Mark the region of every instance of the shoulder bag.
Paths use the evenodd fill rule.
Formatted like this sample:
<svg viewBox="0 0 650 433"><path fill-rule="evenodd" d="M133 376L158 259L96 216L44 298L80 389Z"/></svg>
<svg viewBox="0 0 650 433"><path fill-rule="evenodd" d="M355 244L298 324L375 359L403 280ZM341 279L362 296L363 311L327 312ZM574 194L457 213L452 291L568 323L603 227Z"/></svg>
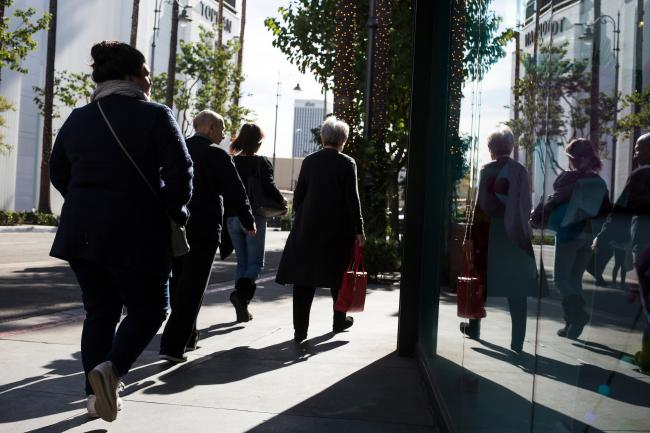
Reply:
<svg viewBox="0 0 650 433"><path fill-rule="evenodd" d="M486 317L485 302L485 283L479 277L475 267L474 247L471 234L474 221L474 209L472 209L464 237L463 250L463 269L461 274L457 280L456 292L457 296L457 316L462 318L475 319L480 319Z"/></svg>
<svg viewBox="0 0 650 433"><path fill-rule="evenodd" d="M260 165L261 157L256 157L256 173L249 175L247 181L247 190L252 211L254 215L269 218L284 215L288 212L287 206L283 202L279 202L276 198L272 197L265 193L264 188L262 183Z"/></svg>
<svg viewBox="0 0 650 433"><path fill-rule="evenodd" d="M171 254L175 257L182 256L188 253L190 248L186 235L185 227L177 223L173 220L164 206L161 199L131 156L118 137L103 110L99 101L98 100L97 105L104 120L116 141L122 150L139 174L152 193L161 204L170 223L171 233Z"/></svg>

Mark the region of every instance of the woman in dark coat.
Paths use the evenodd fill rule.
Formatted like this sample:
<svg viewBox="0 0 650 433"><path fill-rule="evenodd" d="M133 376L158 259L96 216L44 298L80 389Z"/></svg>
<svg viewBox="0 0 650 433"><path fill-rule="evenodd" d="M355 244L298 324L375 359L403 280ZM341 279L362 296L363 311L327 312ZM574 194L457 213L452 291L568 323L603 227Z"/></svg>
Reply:
<svg viewBox="0 0 650 433"><path fill-rule="evenodd" d="M341 152L348 138L349 126L332 116L326 119L321 128L322 149L306 157L303 162L294 194L293 204L295 213L294 224L287 240L275 281L281 284L293 284L293 307L294 339L299 343L307 338L310 311L316 287L330 288L333 300L336 300L342 275L350 261L355 241L363 245L365 238L357 185L356 165L354 160ZM333 332L341 332L353 325L353 320L344 313L335 311L333 318Z"/></svg>
<svg viewBox="0 0 650 433"><path fill-rule="evenodd" d="M87 377L88 414L112 422L121 403L118 396L120 380L155 335L167 315L167 282L170 272L170 219L183 226L189 216L185 206L191 195L192 165L184 140L172 113L166 106L147 101L151 85L144 55L125 43L104 41L92 47L93 79L97 84L91 103L72 112L57 135L50 161L50 179L65 199L58 229L50 255L69 261L78 280L86 313L81 340L82 363ZM114 131L155 191L154 195L120 147L100 112L100 104ZM123 305L129 312L116 331Z"/></svg>
<svg viewBox="0 0 650 433"><path fill-rule="evenodd" d="M582 278L593 253L591 247L595 234L594 218L603 218L611 211L611 205L606 183L598 174L602 167L602 162L591 142L587 139L580 138L572 140L566 147L565 151L569 161L570 170L564 172L554 181L553 192L544 203L540 203L532 214L531 223L535 228L549 227L556 231L555 242L554 279L556 286L563 296L562 305L566 325L556 333L560 336L575 339L579 337L590 318L585 308L585 301L583 297Z"/></svg>

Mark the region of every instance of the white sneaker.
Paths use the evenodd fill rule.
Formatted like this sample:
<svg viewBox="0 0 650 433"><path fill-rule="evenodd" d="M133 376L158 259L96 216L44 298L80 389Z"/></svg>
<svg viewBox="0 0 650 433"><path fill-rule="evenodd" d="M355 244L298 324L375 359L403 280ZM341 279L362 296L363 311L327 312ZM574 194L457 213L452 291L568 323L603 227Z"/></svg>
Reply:
<svg viewBox="0 0 650 433"><path fill-rule="evenodd" d="M88 379L96 397L95 402L95 409L98 416L104 420L110 422L114 421L117 417L118 405L118 393L122 385L118 377L114 371L112 361L105 361L94 368L88 375Z"/></svg>
<svg viewBox="0 0 650 433"><path fill-rule="evenodd" d="M182 363L186 362L188 360L187 356L183 355L180 357L174 356L169 354L161 353L159 355L159 359L167 361L175 364Z"/></svg>
<svg viewBox="0 0 650 433"><path fill-rule="evenodd" d="M92 394L87 396L87 414L88 418L94 419L99 417L95 408L96 400L96 396ZM122 399L118 397L117 400L117 410L120 411L122 410L123 403ZM123 388L123 384L121 384L121 388Z"/></svg>

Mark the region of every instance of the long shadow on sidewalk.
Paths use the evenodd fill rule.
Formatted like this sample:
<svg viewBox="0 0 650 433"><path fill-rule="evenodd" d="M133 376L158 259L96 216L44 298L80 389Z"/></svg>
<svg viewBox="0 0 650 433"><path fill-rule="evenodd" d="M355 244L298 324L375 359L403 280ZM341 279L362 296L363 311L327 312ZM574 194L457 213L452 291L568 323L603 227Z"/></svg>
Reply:
<svg viewBox="0 0 650 433"><path fill-rule="evenodd" d="M348 341L329 341L334 334L328 333L318 337L310 339L308 344L298 345L292 340L287 341L258 349L245 346L236 347L231 349L214 353L194 360L157 378L164 383L144 389L144 394L173 394L191 389L197 386L216 385L240 381L254 376L290 366L305 361L318 354L344 346Z"/></svg>
<svg viewBox="0 0 650 433"><path fill-rule="evenodd" d="M617 371L610 370L591 364L572 365L544 356L537 354L537 367L536 374L568 385L596 393L601 393L609 398L630 404L645 407L650 407L650 384ZM481 344L492 350L477 348L471 348L477 352L503 362L509 362L522 367L526 373L532 374L535 362L534 356L524 352L518 356L513 356L512 352L494 344L479 340Z"/></svg>

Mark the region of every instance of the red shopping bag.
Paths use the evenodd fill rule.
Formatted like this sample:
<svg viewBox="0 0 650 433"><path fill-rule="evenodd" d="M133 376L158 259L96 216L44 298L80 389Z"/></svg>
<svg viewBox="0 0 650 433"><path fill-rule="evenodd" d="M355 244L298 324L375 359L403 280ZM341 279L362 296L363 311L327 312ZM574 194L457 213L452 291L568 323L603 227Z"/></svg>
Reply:
<svg viewBox="0 0 650 433"><path fill-rule="evenodd" d="M467 241L467 243L464 247L464 265L462 274L458 277L457 288L457 315L462 318L477 319L486 317L484 284L480 281L474 267L473 248L471 241Z"/></svg>
<svg viewBox="0 0 650 433"><path fill-rule="evenodd" d="M367 284L367 275L363 261L363 247L355 243L354 252L350 264L344 273L342 279L334 309L340 312L360 312L364 310Z"/></svg>

